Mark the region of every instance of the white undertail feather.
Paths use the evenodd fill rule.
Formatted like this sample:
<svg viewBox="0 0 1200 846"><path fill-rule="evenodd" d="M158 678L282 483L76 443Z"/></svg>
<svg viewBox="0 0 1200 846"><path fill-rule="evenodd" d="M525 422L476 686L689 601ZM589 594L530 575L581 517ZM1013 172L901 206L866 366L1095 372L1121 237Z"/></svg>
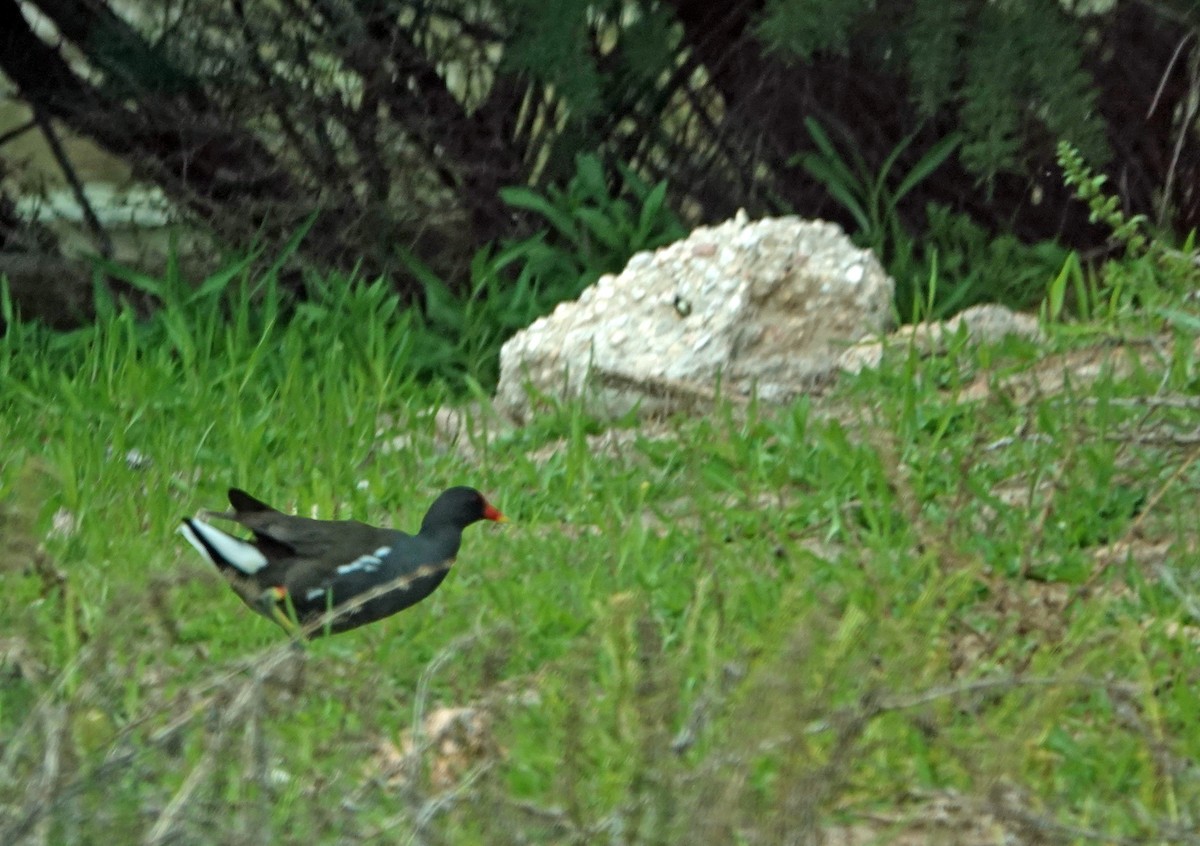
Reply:
<svg viewBox="0 0 1200 846"><path fill-rule="evenodd" d="M225 563L248 575L252 575L267 566L268 560L260 551L250 544L225 533L197 519L182 524L180 531L192 546L198 550L206 559L215 564L210 548Z"/></svg>

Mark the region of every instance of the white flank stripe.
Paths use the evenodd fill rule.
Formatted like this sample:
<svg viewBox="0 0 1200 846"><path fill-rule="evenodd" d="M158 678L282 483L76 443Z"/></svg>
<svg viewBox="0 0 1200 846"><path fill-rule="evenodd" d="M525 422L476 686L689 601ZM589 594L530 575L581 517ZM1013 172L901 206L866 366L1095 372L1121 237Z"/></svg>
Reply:
<svg viewBox="0 0 1200 846"><path fill-rule="evenodd" d="M224 562L248 575L256 573L268 565L267 558L252 545L231 536L195 518L193 522L194 530L202 536L203 544L199 538L188 537L192 532L185 532L185 535L211 562L212 558L204 547L204 543L208 544Z"/></svg>
<svg viewBox="0 0 1200 846"><path fill-rule="evenodd" d="M378 569L382 563L382 559L392 551L390 547L385 546L378 548L373 554L365 554L346 565L339 566L336 570L337 575L345 575L360 571L370 573Z"/></svg>
<svg viewBox="0 0 1200 846"><path fill-rule="evenodd" d="M305 596L307 600L312 601L324 597L326 594L327 588L312 588L307 591Z"/></svg>

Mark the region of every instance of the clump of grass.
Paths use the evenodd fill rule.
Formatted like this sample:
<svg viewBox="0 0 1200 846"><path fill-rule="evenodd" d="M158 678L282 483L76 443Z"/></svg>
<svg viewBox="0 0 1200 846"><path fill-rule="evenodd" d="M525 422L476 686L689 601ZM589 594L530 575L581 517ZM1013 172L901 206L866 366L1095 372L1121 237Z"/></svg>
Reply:
<svg viewBox="0 0 1200 846"><path fill-rule="evenodd" d="M1119 206L1119 197L1105 193L1106 175L1094 173L1077 149L1065 141L1058 144L1057 157L1064 174L1064 181L1089 208L1089 220L1110 229L1111 257L1098 266L1088 267L1073 253L1067 256L1048 291L1045 312L1053 320L1064 316L1068 302L1072 311L1084 319L1111 325L1138 313L1168 310L1175 300L1193 290L1200 275L1195 252L1195 232L1180 245L1172 245L1169 232L1152 233L1148 219L1141 214L1128 215Z"/></svg>

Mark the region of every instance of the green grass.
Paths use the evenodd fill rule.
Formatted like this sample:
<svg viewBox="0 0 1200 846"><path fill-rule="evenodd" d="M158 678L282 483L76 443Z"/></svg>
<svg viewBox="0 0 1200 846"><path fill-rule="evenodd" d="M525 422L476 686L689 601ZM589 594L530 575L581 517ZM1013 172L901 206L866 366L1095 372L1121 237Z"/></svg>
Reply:
<svg viewBox="0 0 1200 846"><path fill-rule="evenodd" d="M0 345L0 843L790 843L856 830L886 844L927 817L932 797L958 795L972 818L992 814L1012 831L1035 825L1053 841L1193 842L1200 747L1196 493L1194 304L1175 304L1176 346L1161 343L1136 365L1026 395L1021 376L1079 345L1080 332L977 350L959 342L933 357L896 352L879 369L842 382L833 395L779 408L722 406L705 416L619 430L616 447L596 447L597 424L569 405L529 427L456 447L437 437L432 413L449 395L408 378L420 356L408 319L382 286L329 287L290 316L281 311L270 283L234 274L194 300L160 285L171 306L145 322L113 306L95 326L64 337L15 323ZM295 650L271 624L250 613L174 532L181 516L219 505L232 484L288 509L414 528L437 491L460 482L482 488L513 523L469 528L458 565L431 599L387 621ZM437 750L426 750L403 778L377 756L438 706L476 706L491 715L486 754L439 782ZM1150 318L1122 328L1133 339L1159 329Z"/></svg>

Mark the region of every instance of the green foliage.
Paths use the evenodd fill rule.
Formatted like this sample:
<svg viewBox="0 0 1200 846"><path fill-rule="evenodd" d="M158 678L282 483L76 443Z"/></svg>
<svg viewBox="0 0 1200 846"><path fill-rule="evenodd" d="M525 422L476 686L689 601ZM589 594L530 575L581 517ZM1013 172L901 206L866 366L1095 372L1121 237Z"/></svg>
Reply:
<svg viewBox="0 0 1200 846"><path fill-rule="evenodd" d="M766 9L758 32L772 49L787 51L805 59L822 50L842 51L853 41L871 59L907 75L913 100L921 115L930 116L947 107L957 113L963 135L960 154L966 168L983 177L1024 168L1023 152L1052 138L1067 137L1092 160L1104 162L1109 155L1093 81L1083 68L1085 19L1067 14L1055 0L1015 0L1011 2L965 3L958 0L921 0L907 5L907 13L900 17L894 4L863 3L858 0L773 0Z"/></svg>
<svg viewBox="0 0 1200 846"><path fill-rule="evenodd" d="M959 337L931 350L888 350L879 366L789 406L718 404L708 413L628 427L604 437L579 403L524 428L486 432L475 418L454 448L433 428L436 394L408 379L405 313L385 286L312 279L306 304L258 317L276 283L235 258L202 298L155 278L141 281L173 300L190 352L185 363L178 329L114 303L92 328L63 336L17 320L0 342L0 627L5 632L0 660L0 843L592 843L763 843L927 839L932 815L966 832L987 809L988 836L1017 838L1032 827L1091 841L1180 839L1180 808L1200 807L1200 786L1181 763L1200 755L1199 654L1192 639L1200 581L1193 510L1200 479L1190 463L1200 318L1194 302L1177 295L1172 344L1077 349L1051 324L1049 341L974 348ZM292 511L413 527L435 491L460 481L482 487L514 522L471 529L447 582L429 600L390 620L297 649L239 602L218 576L173 534L180 516L220 504L225 486L238 483ZM463 707L485 715L483 731L442 744L411 732L436 710Z"/></svg>
<svg viewBox="0 0 1200 846"><path fill-rule="evenodd" d="M961 73L963 48L970 38L971 16L971 4L964 2L947 2L943 0L913 0L907 28L903 32L910 77L915 83L914 97L920 113L927 118L933 117L954 96Z"/></svg>
<svg viewBox="0 0 1200 846"><path fill-rule="evenodd" d="M931 205L927 209L927 228L909 263L888 266L896 282L896 302L902 316L907 319L913 312L913 303L922 302L921 317L943 318L981 302L996 302L1018 309L1026 309L1040 302L1049 282L1061 269L1070 252L1052 241L1029 245L1012 235L994 235L967 217L943 206ZM927 290L931 279L934 283L932 297Z"/></svg>
<svg viewBox="0 0 1200 846"><path fill-rule="evenodd" d="M1099 269L1085 268L1077 257L1065 264L1049 289L1046 306L1048 317L1063 317L1068 295L1073 295L1074 312L1085 319L1093 318L1112 321L1138 308L1157 308L1164 299L1169 300L1179 293L1194 290L1200 276L1191 237L1181 250L1171 246L1165 233L1152 238L1145 215L1127 216L1120 207L1120 199L1103 191L1108 177L1093 172L1083 155L1070 143L1063 141L1058 144L1058 161L1063 170L1065 183L1073 188L1078 199L1088 205L1090 222L1102 224L1111 230L1111 242L1120 249L1120 255L1106 262Z"/></svg>
<svg viewBox="0 0 1200 846"><path fill-rule="evenodd" d="M592 154L580 154L575 158L576 172L564 189L551 185L543 195L524 186L501 189L501 196L510 206L534 212L550 225L543 235L549 247L561 251L559 255L546 254L543 260L552 276L574 264L568 275L575 275L581 290L605 272L617 272L634 253L666 245L684 236L687 232L666 203L667 184L649 185L627 166L617 165L621 182L614 191L610 186L600 159Z"/></svg>
<svg viewBox="0 0 1200 846"><path fill-rule="evenodd" d="M914 136L910 136L897 145L875 172L853 148L846 160L816 120L808 118L804 121L818 151L795 157L853 217L858 228L852 235L857 242L874 250L896 281L895 303L903 319L940 319L979 302L998 302L1022 309L1041 300L1048 282L1061 267L1067 251L1050 242L1027 246L1012 235L994 236L969 218L938 205L927 208L927 226L919 244L905 231L898 208L905 197L955 152L964 136L954 132L930 148L901 179L891 173Z"/></svg>
<svg viewBox="0 0 1200 846"><path fill-rule="evenodd" d="M840 154L818 121L807 116L805 125L817 148L817 153L806 153L792 159L790 163L798 161L815 178L824 184L831 195L854 217L859 230L852 234L863 244L872 248L886 264L912 251L911 239L904 230L898 208L905 197L944 162L961 142L961 135L953 132L929 149L893 187L892 168L916 135L911 135L901 141L874 172L859 153L851 147L849 162Z"/></svg>
<svg viewBox="0 0 1200 846"><path fill-rule="evenodd" d="M1151 307L1197 285L1198 271L1190 244L1179 250L1171 247L1165 236L1152 237L1145 216L1124 216L1116 198L1103 193L1106 177L1093 173L1078 150L1064 141L1057 149L1065 180L1088 205L1092 221L1111 227L1113 243L1121 248L1122 255L1095 268L1082 261L1078 255L1050 241L1029 245L1010 235L994 235L961 214L935 204L927 208L927 227L921 242L907 252L894 253L887 267L897 282L896 304L903 319L947 316L976 303L997 302L1022 310L1042 304L1044 317L1059 321L1070 313L1086 321L1109 323L1140 308Z"/></svg>
<svg viewBox="0 0 1200 846"><path fill-rule="evenodd" d="M757 29L758 35L773 50L793 55L807 62L818 51L842 52L846 50L857 23L872 5L864 0L844 0L834 3L823 0L768 0Z"/></svg>
<svg viewBox="0 0 1200 846"><path fill-rule="evenodd" d="M1021 169L1020 152L1036 129L1051 137L1069 137L1092 158L1101 162L1110 156L1096 109L1097 94L1090 77L1082 68L1080 22L1061 13L1054 2L1031 3L989 3L984 6L973 26L974 42L968 49L966 75L961 93L963 127L970 139L963 147L963 163L978 173Z"/></svg>
<svg viewBox="0 0 1200 846"><path fill-rule="evenodd" d="M1104 174L1094 174L1079 150L1067 141L1060 141L1057 148L1058 163L1063 170L1065 184L1074 188L1076 196L1089 206L1089 220L1094 223L1100 223L1112 229L1112 239L1129 253L1141 255L1150 242L1144 231L1147 219L1144 214L1127 217L1119 207L1119 198L1114 195L1106 195L1102 190L1108 179Z"/></svg>
<svg viewBox="0 0 1200 846"><path fill-rule="evenodd" d="M500 346L514 332L551 310L556 303L579 294L575 263L563 253L547 246L540 235L496 250L487 248L477 253L471 264L471 291L464 297L456 296L436 274L411 254L404 258L410 270L422 281L425 294L424 310L412 326L415 335L414 372L422 381L441 380L457 384L464 376L482 385L493 386L498 378Z"/></svg>
<svg viewBox="0 0 1200 846"><path fill-rule="evenodd" d="M590 5L576 0L503 0L502 4L514 26L504 47L502 70L527 75L551 88L568 103L571 119L581 121L594 116L604 106L601 94L601 73L589 49L590 43L588 37Z"/></svg>
<svg viewBox="0 0 1200 846"><path fill-rule="evenodd" d="M576 173L565 189L550 187L544 195L526 187L503 188L502 196L512 207L531 211L545 220L549 227L530 238L479 251L471 265L471 291L465 298L455 297L446 284L412 254L404 254L409 269L421 280L426 296L424 318L415 330L421 334L414 363L421 377L457 380L465 375L488 387L497 381L500 347L512 333L552 310L559 302L574 299L603 273L619 271L634 253L668 244L684 236L684 227L666 204L666 183L650 186L628 168L620 167L621 185L611 192L598 157L583 154L576 158Z"/></svg>
<svg viewBox="0 0 1200 846"><path fill-rule="evenodd" d="M664 72L664 67L678 46L681 36L670 10L665 6L642 6L637 14L624 21L621 33L621 56L625 61L626 79L635 85L652 86Z"/></svg>

